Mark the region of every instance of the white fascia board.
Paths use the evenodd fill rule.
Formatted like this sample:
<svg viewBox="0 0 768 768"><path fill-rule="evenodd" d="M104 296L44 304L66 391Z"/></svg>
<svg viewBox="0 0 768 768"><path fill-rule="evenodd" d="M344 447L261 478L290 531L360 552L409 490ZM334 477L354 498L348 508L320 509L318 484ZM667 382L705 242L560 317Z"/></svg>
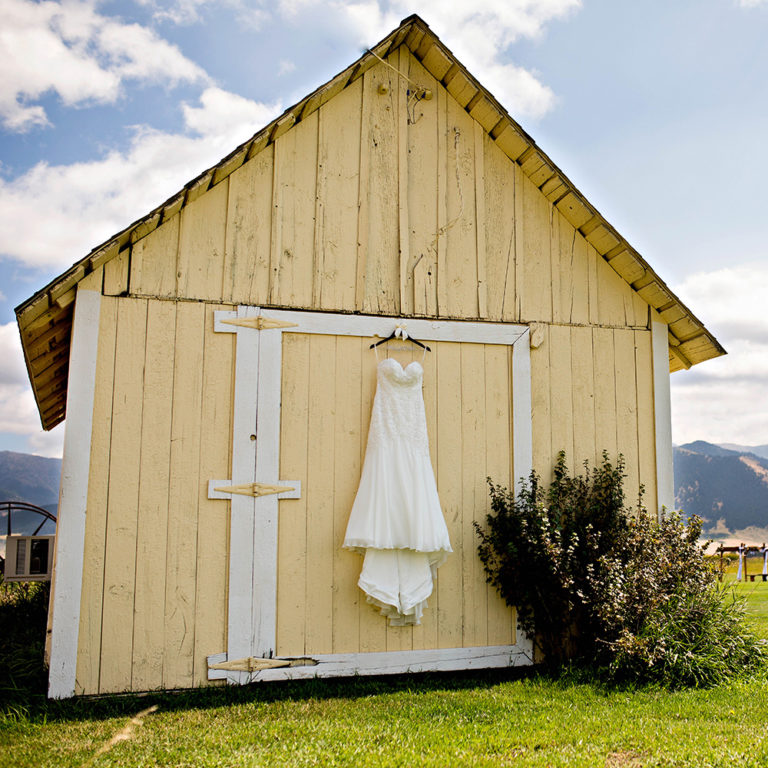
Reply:
<svg viewBox="0 0 768 768"><path fill-rule="evenodd" d="M79 626L80 618L86 518L96 369L98 348L101 293L97 291L77 289L70 351L64 444L56 536L55 575L52 616L52 627L48 697L56 699L72 697L75 692Z"/></svg>

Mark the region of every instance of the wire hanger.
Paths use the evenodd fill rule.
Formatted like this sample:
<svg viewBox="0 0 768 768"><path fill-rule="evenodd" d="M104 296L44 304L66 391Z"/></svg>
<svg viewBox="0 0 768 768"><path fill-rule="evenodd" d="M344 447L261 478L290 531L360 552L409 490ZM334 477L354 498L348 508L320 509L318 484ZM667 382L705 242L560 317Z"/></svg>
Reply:
<svg viewBox="0 0 768 768"><path fill-rule="evenodd" d="M393 331L389 336L370 345L369 349L373 349L395 338L400 338L404 341L409 341L424 349L425 351L431 351L430 347L409 335L406 329L406 325L403 323L398 323Z"/></svg>

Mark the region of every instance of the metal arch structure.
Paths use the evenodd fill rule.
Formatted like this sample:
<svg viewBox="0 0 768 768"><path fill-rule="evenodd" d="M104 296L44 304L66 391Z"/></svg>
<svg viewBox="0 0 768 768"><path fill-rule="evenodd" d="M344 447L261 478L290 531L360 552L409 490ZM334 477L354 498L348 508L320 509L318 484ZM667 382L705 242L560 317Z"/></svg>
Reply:
<svg viewBox="0 0 768 768"><path fill-rule="evenodd" d="M0 504L0 517L4 512L7 516L7 524L6 535L10 536L13 530L12 521L13 512L18 511L33 512L41 515L42 519L39 525L31 535L36 536L48 520L52 521L56 525L57 517L47 510L38 506L26 502L18 501L2 501Z"/></svg>

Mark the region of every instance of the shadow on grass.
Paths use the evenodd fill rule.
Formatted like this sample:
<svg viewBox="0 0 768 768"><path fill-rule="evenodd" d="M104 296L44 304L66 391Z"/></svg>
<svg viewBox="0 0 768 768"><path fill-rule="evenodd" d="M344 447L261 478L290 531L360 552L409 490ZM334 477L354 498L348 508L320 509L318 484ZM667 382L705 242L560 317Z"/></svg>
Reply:
<svg viewBox="0 0 768 768"><path fill-rule="evenodd" d="M214 686L192 689L76 698L64 701L50 701L46 698L47 672L43 661L49 589L47 584L21 584L0 582L0 720L55 721L104 719L132 715L138 710L157 705L163 712L214 708L231 705L340 698L351 699L402 692L414 693L491 687L500 683L540 673L529 668L519 668L465 672L408 674L374 677L362 677L257 683L245 686Z"/></svg>
<svg viewBox="0 0 768 768"><path fill-rule="evenodd" d="M216 686L193 689L83 697L62 701L48 701L43 690L14 689L13 695L0 702L0 718L55 721L94 720L133 715L137 711L157 704L160 711L169 712L212 709L225 706L319 699L356 699L405 692L417 694L430 692L490 688L504 682L517 680L542 674L539 670L529 667L465 672L437 673L416 673L386 676L333 679L315 679L252 684L243 686Z"/></svg>

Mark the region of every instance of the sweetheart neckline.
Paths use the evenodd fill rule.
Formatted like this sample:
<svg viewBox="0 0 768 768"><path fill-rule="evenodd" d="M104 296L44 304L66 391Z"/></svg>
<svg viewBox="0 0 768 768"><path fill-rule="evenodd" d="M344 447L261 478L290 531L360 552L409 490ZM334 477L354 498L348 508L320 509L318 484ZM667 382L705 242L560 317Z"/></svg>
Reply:
<svg viewBox="0 0 768 768"><path fill-rule="evenodd" d="M416 365L423 369L420 362L418 360L414 360L408 363L404 368L398 359L394 358L388 357L380 361L379 365L380 365L387 361L391 361L397 364L401 371L405 373L411 366Z"/></svg>

